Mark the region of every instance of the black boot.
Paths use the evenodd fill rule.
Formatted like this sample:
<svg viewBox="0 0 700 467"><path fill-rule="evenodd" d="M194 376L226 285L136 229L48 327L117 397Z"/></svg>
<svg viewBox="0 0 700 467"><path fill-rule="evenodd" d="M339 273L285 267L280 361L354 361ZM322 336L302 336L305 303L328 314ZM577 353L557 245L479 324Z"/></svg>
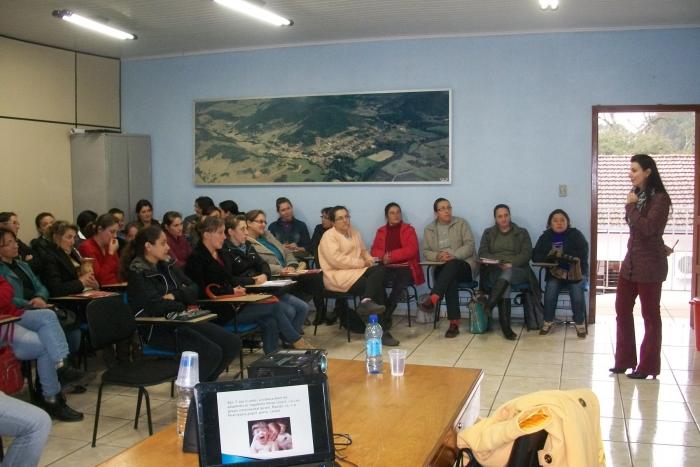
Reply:
<svg viewBox="0 0 700 467"><path fill-rule="evenodd" d="M501 300L510 285L509 282L503 279L498 279L493 286L490 291L488 300L486 304L487 311L491 311Z"/></svg>
<svg viewBox="0 0 700 467"><path fill-rule="evenodd" d="M82 413L70 408L66 403L65 397L60 393L49 398L45 397L43 402L41 405L52 418L58 420L66 422L75 422L83 420L84 417Z"/></svg>
<svg viewBox="0 0 700 467"><path fill-rule="evenodd" d="M499 321L504 337L509 340L516 340L517 334L512 331L510 322L511 320L511 304L509 298L502 298L498 305L498 311Z"/></svg>

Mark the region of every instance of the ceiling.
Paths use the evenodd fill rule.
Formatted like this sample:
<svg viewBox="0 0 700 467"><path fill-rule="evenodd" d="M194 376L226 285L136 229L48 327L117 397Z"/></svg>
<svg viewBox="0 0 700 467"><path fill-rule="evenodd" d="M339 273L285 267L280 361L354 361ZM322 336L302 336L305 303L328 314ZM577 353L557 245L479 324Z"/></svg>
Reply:
<svg viewBox="0 0 700 467"><path fill-rule="evenodd" d="M295 45L419 37L435 37L545 32L690 27L700 27L700 0L561 0L558 11L541 11L536 0L266 0L267 7L295 22L291 27L276 28L248 18L224 8L210 0L0 0L0 34L11 37L79 51L120 58L167 56L215 51L275 47ZM68 9L91 18L107 20L109 24L137 35L136 41L120 41L104 38L52 17L54 9Z"/></svg>

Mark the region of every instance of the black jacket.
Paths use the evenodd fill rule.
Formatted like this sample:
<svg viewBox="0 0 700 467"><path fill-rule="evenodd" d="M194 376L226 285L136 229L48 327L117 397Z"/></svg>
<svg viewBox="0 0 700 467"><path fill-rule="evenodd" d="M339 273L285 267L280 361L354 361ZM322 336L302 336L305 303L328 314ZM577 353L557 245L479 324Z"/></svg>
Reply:
<svg viewBox="0 0 700 467"><path fill-rule="evenodd" d="M229 271L233 271L233 255L226 253L223 249L219 251L219 256L225 265L221 265L200 241L193 250L186 263L185 270L187 276L197 283L200 289L200 297L205 298L205 290L208 285L215 284L221 287L221 293L227 294L232 292L236 286L243 286L253 284L254 280L248 276L236 276Z"/></svg>
<svg viewBox="0 0 700 467"><path fill-rule="evenodd" d="M587 241L581 232L575 228L570 227L564 232L563 245L563 253L580 259L582 273L585 278L588 274L589 269L588 262L588 253L589 249ZM545 262L552 247L553 243L554 233L551 229L546 229L539 238L533 251L532 258L533 262Z"/></svg>
<svg viewBox="0 0 700 467"><path fill-rule="evenodd" d="M161 268L166 270L171 282L175 284L177 288L172 288L165 276L158 268L141 257L136 257L129 266L128 283L127 292L128 302L135 314L142 312L142 316L164 316L170 312L183 311L187 305L196 304L198 289L197 285L191 280L178 268L174 266L174 262L160 262ZM173 294L176 300L167 300L162 297L169 293Z"/></svg>
<svg viewBox="0 0 700 467"><path fill-rule="evenodd" d="M224 261L227 266L227 270L233 275L243 278L251 278L257 275L264 274L270 279L271 273L269 265L257 252L252 244L247 240L244 246L245 252L240 249L235 247L229 240L225 240L221 253L225 256ZM254 281L247 281L245 285L253 284Z"/></svg>
<svg viewBox="0 0 700 467"><path fill-rule="evenodd" d="M69 256L61 249L56 245L52 244L43 250L42 259L43 264L41 272L41 280L48 289L51 296L63 296L83 292L84 286L78 278L76 269ZM79 258L74 259L79 262Z"/></svg>

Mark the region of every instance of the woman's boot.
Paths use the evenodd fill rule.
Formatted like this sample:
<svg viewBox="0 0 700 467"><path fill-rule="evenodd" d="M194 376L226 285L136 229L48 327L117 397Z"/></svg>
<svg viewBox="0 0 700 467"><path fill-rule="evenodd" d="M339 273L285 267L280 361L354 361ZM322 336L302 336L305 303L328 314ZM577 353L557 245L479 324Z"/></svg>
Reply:
<svg viewBox="0 0 700 467"><path fill-rule="evenodd" d="M517 334L512 331L510 322L511 320L511 303L509 298L502 298L498 305L499 317L499 321L504 337L509 340L514 340L517 338Z"/></svg>

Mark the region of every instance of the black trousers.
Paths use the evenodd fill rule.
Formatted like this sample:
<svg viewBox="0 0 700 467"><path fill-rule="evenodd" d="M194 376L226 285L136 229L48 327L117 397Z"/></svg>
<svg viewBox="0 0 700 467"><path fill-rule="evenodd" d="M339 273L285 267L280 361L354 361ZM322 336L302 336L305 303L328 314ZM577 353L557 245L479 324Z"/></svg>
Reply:
<svg viewBox="0 0 700 467"><path fill-rule="evenodd" d="M459 296L457 286L459 282L468 282L472 281L472 272L469 265L466 261L458 259L452 259L443 265L436 268L434 273L435 283L431 292L437 294L440 298L444 298L446 303L448 319L460 319L459 304Z"/></svg>
<svg viewBox="0 0 700 467"><path fill-rule="evenodd" d="M386 267L385 284L391 283L392 288L388 300L388 307L395 308L401 294L410 284L412 284L413 277L410 269L405 267L399 268Z"/></svg>
<svg viewBox="0 0 700 467"><path fill-rule="evenodd" d="M359 279L352 285L347 292L361 297L362 298L369 298L378 304L384 304L386 300L384 285L386 270L382 265L377 265L369 267Z"/></svg>
<svg viewBox="0 0 700 467"><path fill-rule="evenodd" d="M201 381L215 381L219 376L239 354L241 347L241 343L239 337L227 331L220 326L212 323L198 323L196 324L184 324L171 331L163 330L164 326L156 327L162 332L154 333L148 343L167 350L178 351L193 351L199 354L199 372ZM177 350L175 346L175 337L177 333Z"/></svg>
<svg viewBox="0 0 700 467"><path fill-rule="evenodd" d="M323 290L324 290L322 273L315 274L309 274L301 275L295 278L297 282L297 286L292 293L303 300L308 302L308 295L313 298L314 305L317 311L322 309L323 305Z"/></svg>

